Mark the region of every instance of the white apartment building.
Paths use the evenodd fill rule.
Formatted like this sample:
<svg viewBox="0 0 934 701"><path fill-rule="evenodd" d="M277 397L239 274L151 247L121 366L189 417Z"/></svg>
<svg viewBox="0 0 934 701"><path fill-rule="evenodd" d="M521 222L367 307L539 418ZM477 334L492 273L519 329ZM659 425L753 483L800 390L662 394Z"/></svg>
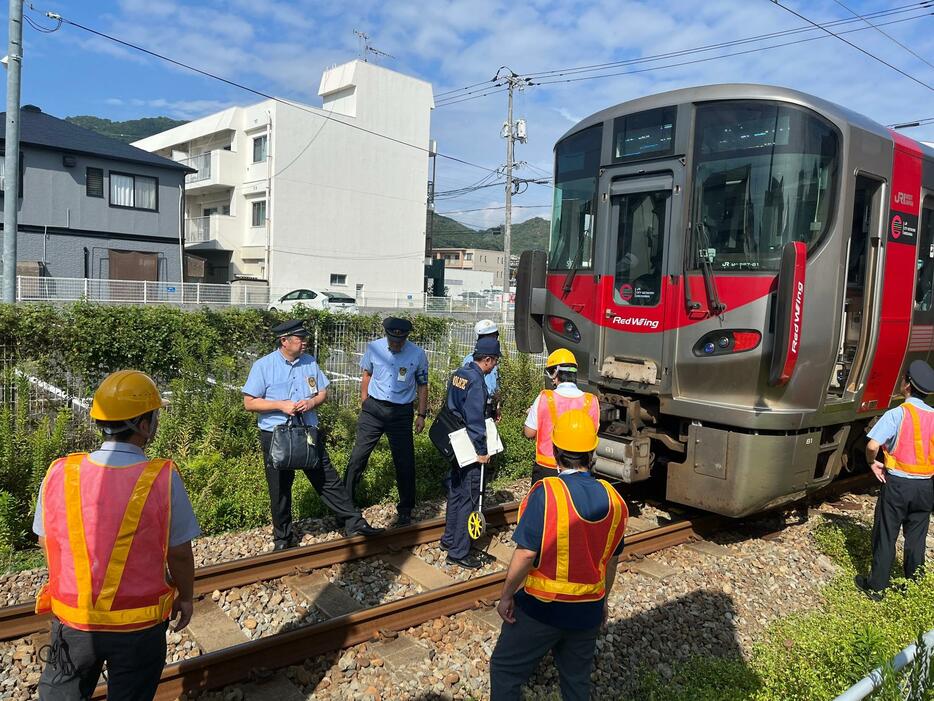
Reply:
<svg viewBox="0 0 934 701"><path fill-rule="evenodd" d="M231 108L136 142L135 146L185 163L198 170L186 179L184 210L189 276L204 282L225 282L243 279L267 280L273 295L296 288L335 289L366 297L419 292L423 290L428 153L430 121L433 99L431 84L357 59L324 72L318 94L324 99L322 108L270 99L248 107Z"/></svg>

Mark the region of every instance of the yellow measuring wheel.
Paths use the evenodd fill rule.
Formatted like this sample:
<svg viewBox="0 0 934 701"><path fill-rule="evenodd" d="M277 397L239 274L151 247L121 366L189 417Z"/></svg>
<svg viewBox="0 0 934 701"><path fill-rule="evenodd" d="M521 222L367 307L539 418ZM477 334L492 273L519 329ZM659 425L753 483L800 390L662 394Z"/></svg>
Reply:
<svg viewBox="0 0 934 701"><path fill-rule="evenodd" d="M468 526L468 533L471 540L477 540L485 534L486 528L486 519L482 511L474 511L469 514L467 522Z"/></svg>

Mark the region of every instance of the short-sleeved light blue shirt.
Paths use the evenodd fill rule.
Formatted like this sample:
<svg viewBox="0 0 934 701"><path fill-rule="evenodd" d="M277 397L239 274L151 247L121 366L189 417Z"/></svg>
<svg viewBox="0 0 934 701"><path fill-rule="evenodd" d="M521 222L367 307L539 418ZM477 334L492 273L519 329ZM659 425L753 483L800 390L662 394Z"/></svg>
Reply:
<svg viewBox="0 0 934 701"><path fill-rule="evenodd" d="M312 355L302 354L295 361L290 361L277 349L255 361L241 392L246 395L269 400L290 400L295 402L310 398L326 388L330 383ZM265 412L258 412L258 425L261 430L270 431L276 426L286 423L288 415L281 411L274 410ZM295 416L295 420L301 420L305 425L317 426L318 422L316 411L311 410Z"/></svg>
<svg viewBox="0 0 934 701"><path fill-rule="evenodd" d="M388 341L385 337L369 342L360 363L360 368L371 375L368 391L368 395L376 399L401 404L410 404L416 399L416 386L428 385L428 361L424 350L410 341L406 341L398 353L394 353L390 350Z"/></svg>
<svg viewBox="0 0 934 701"><path fill-rule="evenodd" d="M498 366L494 366L490 373L486 374L484 378L487 389L490 396L496 393L499 385L498 380ZM473 362L473 353L469 353L464 359L462 363L462 367L468 366Z"/></svg>
<svg viewBox="0 0 934 701"><path fill-rule="evenodd" d="M887 451L891 451L895 445L903 419L904 411L900 406L889 410L883 414L867 435L869 439L874 440L883 445ZM922 400L911 396L906 401L922 410L929 411L934 410ZM889 472L898 476L913 479L929 479L931 477L908 473L898 470L890 469Z"/></svg>
<svg viewBox="0 0 934 701"><path fill-rule="evenodd" d="M171 487L171 508L169 534L169 546L174 547L192 540L202 534L188 496L181 478L177 472L173 472ZM105 441L100 449L90 454L90 458L94 463L116 468L137 464L148 459L143 450L134 444L114 441ZM40 537L45 537L43 518L42 495L44 488L44 482L38 496L33 524L33 532Z"/></svg>

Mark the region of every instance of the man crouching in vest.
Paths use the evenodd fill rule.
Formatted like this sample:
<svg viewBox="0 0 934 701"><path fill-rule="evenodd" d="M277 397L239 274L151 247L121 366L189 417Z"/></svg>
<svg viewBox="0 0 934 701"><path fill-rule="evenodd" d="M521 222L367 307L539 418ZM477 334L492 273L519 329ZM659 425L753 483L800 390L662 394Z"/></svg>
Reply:
<svg viewBox="0 0 934 701"><path fill-rule="evenodd" d="M596 429L599 430L599 419L600 411L599 402L594 395L580 390L576 384L578 367L575 356L568 349L558 349L551 353L546 360L545 372L555 388L543 390L537 397L530 408L523 429L525 437L536 441L536 463L533 468L531 480L533 485L542 478L549 476L557 476L558 472L552 448L552 431L555 423L562 414L569 410L580 409L590 416Z"/></svg>
<svg viewBox="0 0 934 701"><path fill-rule="evenodd" d="M613 584L628 514L626 504L609 483L594 478L590 470L598 439L592 418L579 408L558 416L552 436L559 474L536 483L520 506L518 523L512 539L518 544L510 563L497 611L504 622L490 662L491 701L511 701L520 699L520 690L545 654L552 649L559 675L562 700L573 701L589 700L595 646L598 633L607 616L607 597Z"/></svg>
<svg viewBox="0 0 934 701"><path fill-rule="evenodd" d="M869 431L865 455L873 472L882 485L876 506L872 534L872 567L869 576L857 575L854 583L872 599L879 600L888 586L899 530L904 529L904 573L906 578L916 577L924 563L927 535L934 498L933 480L934 472L934 411L923 400L934 391L934 370L923 360L911 362L901 390L906 397L905 403L886 412ZM877 461L879 448L883 449L884 463Z"/></svg>
<svg viewBox="0 0 934 701"><path fill-rule="evenodd" d="M162 398L153 380L142 372L125 370L109 374L95 392L90 414L106 437L101 447L93 453L73 454L52 463L45 477L38 497L33 528L44 550L50 579L37 596L36 613L51 612L53 618L50 645L39 654L47 662L39 682L39 698L48 701L90 699L106 661L110 701L153 699L165 663L167 622L177 619L174 630L184 628L192 617L194 568L191 540L201 534L188 496L172 461L146 458L143 449L155 435Z"/></svg>

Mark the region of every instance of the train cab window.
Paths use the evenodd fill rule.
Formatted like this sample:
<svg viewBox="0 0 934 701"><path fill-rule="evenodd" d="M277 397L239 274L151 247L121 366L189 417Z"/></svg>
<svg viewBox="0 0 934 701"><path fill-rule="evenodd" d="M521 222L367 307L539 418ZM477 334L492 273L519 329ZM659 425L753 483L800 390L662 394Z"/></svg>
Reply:
<svg viewBox="0 0 934 701"><path fill-rule="evenodd" d="M768 102L720 102L698 105L696 117L694 183L692 218L695 261L705 258L716 271L774 271L778 269L783 247L788 241L804 241L811 250L829 227L838 177L838 139L836 131L819 117L798 107Z"/></svg>
<svg viewBox="0 0 934 701"><path fill-rule="evenodd" d="M915 311L931 311L934 294L934 197L926 197L923 204L919 229L919 243L917 263L917 278L915 292Z"/></svg>
<svg viewBox="0 0 934 701"><path fill-rule="evenodd" d="M570 136L558 143L555 149L555 171L554 204L548 268L555 270L590 269L593 265L593 237L603 128L601 123Z"/></svg>
<svg viewBox="0 0 934 701"><path fill-rule="evenodd" d="M626 305L655 306L660 298L667 208L671 193L669 189L644 192L631 192L614 198L613 211L617 213L617 237L614 282L614 300L617 304Z"/></svg>

